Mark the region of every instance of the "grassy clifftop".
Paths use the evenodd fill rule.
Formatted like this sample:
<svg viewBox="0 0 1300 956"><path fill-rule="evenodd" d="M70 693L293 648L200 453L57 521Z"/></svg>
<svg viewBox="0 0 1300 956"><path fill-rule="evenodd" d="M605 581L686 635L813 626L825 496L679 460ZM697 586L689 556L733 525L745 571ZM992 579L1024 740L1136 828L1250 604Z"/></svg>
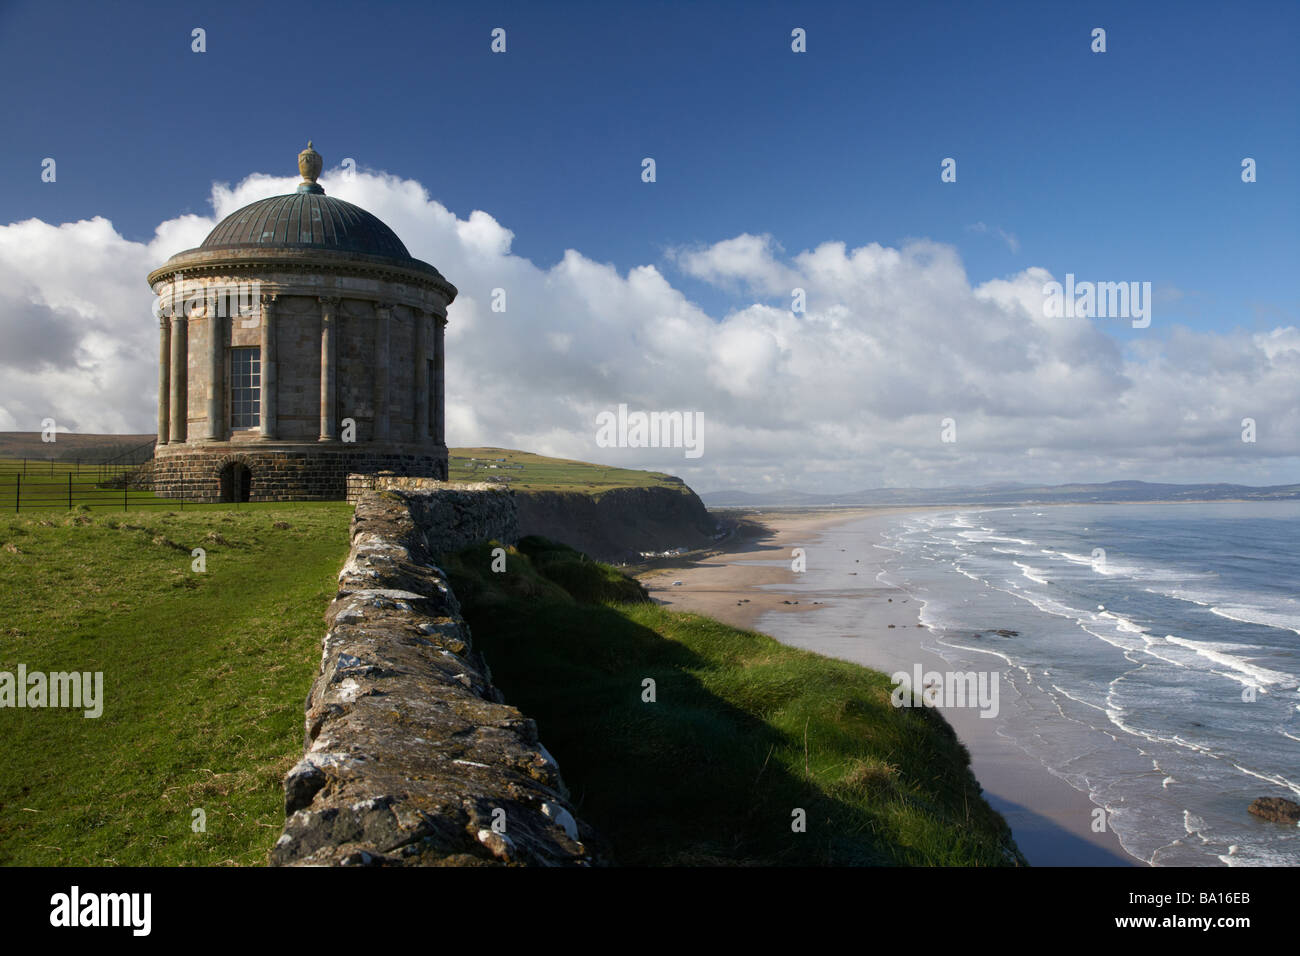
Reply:
<svg viewBox="0 0 1300 956"><path fill-rule="evenodd" d="M506 572L494 574L489 544L449 557L446 567L475 638L508 700L538 722L542 740L555 755L582 814L612 841L618 863L648 865L1002 865L1023 863L1004 820L983 801L965 750L941 716L930 710L893 708L886 675L784 646L763 634L735 629L699 615L671 612L647 601L640 585L572 550L536 537L508 551ZM793 829L800 809L807 820L804 833ZM647 679L654 682L654 702L645 701Z"/></svg>
<svg viewBox="0 0 1300 956"><path fill-rule="evenodd" d="M934 711L893 709L885 675L785 647L765 636L649 604L639 584L567 547L527 538L508 553L505 573L492 573L489 545L451 556L447 567L474 634L508 700L536 720L584 815L613 841L620 862L631 864L919 864L994 865L1020 861L1004 823L981 798L964 749ZM282 775L301 752L302 697L319 659L321 619L347 546L348 505L321 502L240 510L9 517L0 522L0 590L11 598L0 633L0 671L103 671L103 714L94 720L67 709L3 709L5 744L0 749L0 865L260 864L283 821ZM806 832L791 830L795 809L806 813ZM206 549L206 570L194 570L194 547ZM646 678L655 681L655 702L642 701Z"/></svg>
<svg viewBox="0 0 1300 956"><path fill-rule="evenodd" d="M708 546L718 526L696 494L679 478L662 473L620 468L496 448L466 448L450 450L450 478L455 481L492 481L516 490L521 532L562 541L593 556L616 562L638 561L642 552Z"/></svg>
<svg viewBox="0 0 1300 956"><path fill-rule="evenodd" d="M574 460L551 458L527 452L490 447L449 449L449 478L454 481L501 481L520 491L570 491L596 495L618 488L669 488L684 493L688 490L680 479L662 473L614 467Z"/></svg>

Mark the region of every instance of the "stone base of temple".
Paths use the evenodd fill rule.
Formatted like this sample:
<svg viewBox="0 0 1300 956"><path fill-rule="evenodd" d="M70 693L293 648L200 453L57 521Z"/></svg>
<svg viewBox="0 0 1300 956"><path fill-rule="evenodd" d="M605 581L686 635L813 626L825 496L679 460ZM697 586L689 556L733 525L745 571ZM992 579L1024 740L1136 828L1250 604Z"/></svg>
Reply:
<svg viewBox="0 0 1300 956"><path fill-rule="evenodd" d="M386 472L398 475L446 480L449 471L446 446L399 451L340 447L337 451L314 445L297 448L287 445L257 447L248 444L214 443L201 445L161 446L152 461L141 469L140 480L159 496L199 502L346 500L349 475Z"/></svg>

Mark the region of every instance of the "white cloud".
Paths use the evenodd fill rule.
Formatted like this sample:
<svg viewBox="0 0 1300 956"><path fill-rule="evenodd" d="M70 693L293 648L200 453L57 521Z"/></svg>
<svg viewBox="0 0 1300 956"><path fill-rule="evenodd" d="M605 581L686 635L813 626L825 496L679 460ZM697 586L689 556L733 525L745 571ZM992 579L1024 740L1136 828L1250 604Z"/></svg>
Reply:
<svg viewBox="0 0 1300 956"><path fill-rule="evenodd" d="M797 284L794 273L787 269L776 260L775 255L781 250L770 235L755 236L747 233L711 245L670 249L667 256L685 273L699 279L728 288L743 288L768 294L789 296Z"/></svg>
<svg viewBox="0 0 1300 956"><path fill-rule="evenodd" d="M481 209L459 219L414 181L360 171L347 181L336 170L321 179L328 192L364 207L391 225L414 255L437 266L460 290L448 327L447 430L453 445L492 444L679 473L701 491L730 486L849 490L885 484L939 485L994 480L1294 480L1300 437L1295 385L1300 378L1300 332L1288 325L1259 334L1195 332L1164 327L1157 313L1151 331L1122 349L1102 320L1044 318L1041 286L1052 277L1039 267L972 287L954 248L929 241L851 249L835 241L787 257L772 237L747 235L669 253L663 267L646 264L624 272L572 250L547 269L510 252L514 234ZM157 331L144 275L174 253L197 245L221 217L256 199L293 190L296 179L255 175L233 186L213 186L214 217L184 216L161 224L150 243L129 242L101 218L55 226L32 220L0 228L0 428L34 430L47 415L76 431L151 431L154 415ZM633 409L703 411L706 456L686 461L680 450L602 449L595 445L595 416L623 402ZM709 315L672 284L673 269L730 293L736 306L724 315ZM1241 417L1257 419L1260 439L1254 446L1239 441ZM958 443L940 443L940 421L957 419ZM787 312L794 287L806 289L807 312ZM506 289L507 311L492 312L492 289Z"/></svg>

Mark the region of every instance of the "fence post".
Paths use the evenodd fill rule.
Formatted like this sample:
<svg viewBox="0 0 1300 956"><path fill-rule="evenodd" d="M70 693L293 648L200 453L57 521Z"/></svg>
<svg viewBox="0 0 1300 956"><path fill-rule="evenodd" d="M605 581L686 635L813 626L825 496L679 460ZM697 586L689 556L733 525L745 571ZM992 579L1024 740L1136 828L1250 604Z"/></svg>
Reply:
<svg viewBox="0 0 1300 956"><path fill-rule="evenodd" d="M124 507L124 512L128 510L128 492L129 482L125 476L124 477L123 485L124 491L123 501Z"/></svg>
<svg viewBox="0 0 1300 956"><path fill-rule="evenodd" d="M71 511L73 507L72 500L72 493L73 495L72 487L73 483L72 479L73 477L71 471L68 474L68 510Z"/></svg>
<svg viewBox="0 0 1300 956"><path fill-rule="evenodd" d="M18 474L16 478L15 505L15 513L20 513L21 483L22 474Z"/></svg>

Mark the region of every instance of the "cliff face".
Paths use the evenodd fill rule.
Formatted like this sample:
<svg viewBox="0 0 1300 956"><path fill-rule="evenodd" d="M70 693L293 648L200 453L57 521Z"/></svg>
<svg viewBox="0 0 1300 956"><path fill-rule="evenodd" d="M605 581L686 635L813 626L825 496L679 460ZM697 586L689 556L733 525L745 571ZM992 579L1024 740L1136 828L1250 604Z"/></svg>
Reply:
<svg viewBox="0 0 1300 956"><path fill-rule="evenodd" d="M519 491L515 493L521 535L539 535L568 545L600 560L613 562L637 559L641 551L661 551L679 547L693 548L706 545L716 531L716 524L697 495L683 484L680 490L669 488L626 488L610 490L594 496L579 492L544 491L540 492Z"/></svg>

